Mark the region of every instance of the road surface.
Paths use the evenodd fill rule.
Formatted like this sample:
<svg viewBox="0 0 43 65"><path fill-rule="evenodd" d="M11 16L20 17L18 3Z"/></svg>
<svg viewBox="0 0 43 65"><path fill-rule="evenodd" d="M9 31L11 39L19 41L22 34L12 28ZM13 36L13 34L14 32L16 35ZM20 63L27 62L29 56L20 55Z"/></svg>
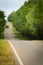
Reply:
<svg viewBox="0 0 43 65"><path fill-rule="evenodd" d="M5 29L5 37L11 44L14 48L11 49L15 49L20 59L17 60L21 60L22 64L20 65L43 65L43 41L33 41L23 40L19 40L15 38L15 34L14 36L11 26L12 27L10 23L8 23L9 28Z"/></svg>

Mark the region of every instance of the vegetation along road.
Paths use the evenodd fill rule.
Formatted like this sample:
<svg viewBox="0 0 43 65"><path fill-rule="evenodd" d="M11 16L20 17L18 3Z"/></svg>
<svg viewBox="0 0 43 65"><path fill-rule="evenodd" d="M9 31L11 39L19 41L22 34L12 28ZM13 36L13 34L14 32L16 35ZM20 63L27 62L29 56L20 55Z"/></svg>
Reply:
<svg viewBox="0 0 43 65"><path fill-rule="evenodd" d="M12 30L11 23L8 22L7 25L10 27L6 29L5 30L5 37L9 42L12 48L12 49L16 56L20 64L21 65L43 65L43 41L33 41L23 40L19 40L15 38L15 35L14 35Z"/></svg>
<svg viewBox="0 0 43 65"><path fill-rule="evenodd" d="M15 61L12 53L11 48L8 42L4 39L0 39L0 65L15 65Z"/></svg>

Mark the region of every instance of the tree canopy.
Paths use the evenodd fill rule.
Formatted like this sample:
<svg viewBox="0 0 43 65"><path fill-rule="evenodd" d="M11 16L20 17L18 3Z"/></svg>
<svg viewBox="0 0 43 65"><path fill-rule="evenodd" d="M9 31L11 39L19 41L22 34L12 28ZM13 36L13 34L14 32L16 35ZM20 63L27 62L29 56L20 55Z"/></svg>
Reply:
<svg viewBox="0 0 43 65"><path fill-rule="evenodd" d="M20 7L16 12L12 12L8 17L8 20L11 21L12 21L15 28L24 35L28 37L30 39L43 39L43 0L29 0L27 3L26 1L22 7L21 5L21 9ZM11 20L9 20L9 19L10 19Z"/></svg>

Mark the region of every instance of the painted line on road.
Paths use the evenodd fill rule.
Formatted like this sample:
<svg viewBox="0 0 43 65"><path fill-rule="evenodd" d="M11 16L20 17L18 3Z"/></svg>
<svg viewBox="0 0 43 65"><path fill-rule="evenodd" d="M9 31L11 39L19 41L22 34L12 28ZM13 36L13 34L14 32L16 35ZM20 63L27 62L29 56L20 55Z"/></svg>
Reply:
<svg viewBox="0 0 43 65"><path fill-rule="evenodd" d="M9 40L7 40L12 48L16 56L18 61L20 64L20 65L24 65L19 56L17 52L14 47Z"/></svg>

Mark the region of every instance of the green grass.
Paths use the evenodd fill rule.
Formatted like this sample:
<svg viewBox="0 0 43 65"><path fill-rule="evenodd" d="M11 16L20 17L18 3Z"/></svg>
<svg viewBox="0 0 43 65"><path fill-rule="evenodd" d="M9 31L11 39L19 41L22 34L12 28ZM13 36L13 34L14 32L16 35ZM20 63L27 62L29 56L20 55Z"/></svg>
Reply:
<svg viewBox="0 0 43 65"><path fill-rule="evenodd" d="M4 40L0 40L0 65L15 65L15 61L13 55L11 51L11 48L6 40L2 39Z"/></svg>

